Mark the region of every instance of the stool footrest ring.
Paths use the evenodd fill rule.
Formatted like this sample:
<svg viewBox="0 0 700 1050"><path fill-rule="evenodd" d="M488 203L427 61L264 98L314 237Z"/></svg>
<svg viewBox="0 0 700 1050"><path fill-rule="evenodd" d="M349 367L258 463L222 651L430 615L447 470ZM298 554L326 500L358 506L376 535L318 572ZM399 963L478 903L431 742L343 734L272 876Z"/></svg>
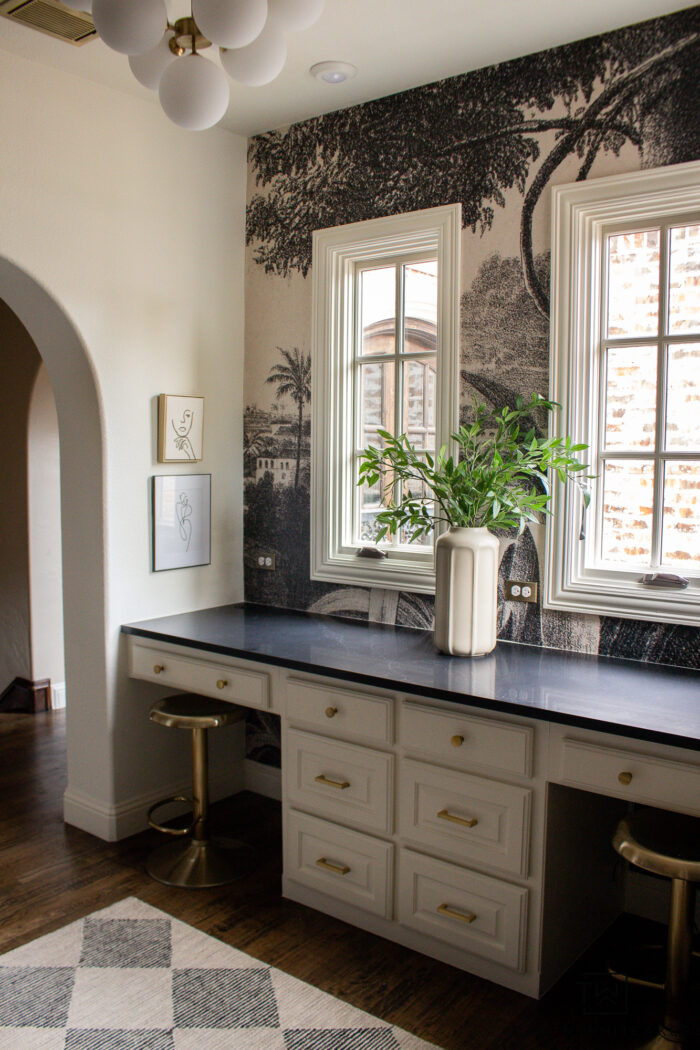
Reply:
<svg viewBox="0 0 700 1050"><path fill-rule="evenodd" d="M173 836L183 837L192 833L196 823L196 819L193 819L185 828L173 828L158 823L151 818L157 809L176 802L188 803L194 810L195 804L192 798L184 796L172 796L157 802L149 808L147 815L147 820L150 827L160 832Z"/></svg>

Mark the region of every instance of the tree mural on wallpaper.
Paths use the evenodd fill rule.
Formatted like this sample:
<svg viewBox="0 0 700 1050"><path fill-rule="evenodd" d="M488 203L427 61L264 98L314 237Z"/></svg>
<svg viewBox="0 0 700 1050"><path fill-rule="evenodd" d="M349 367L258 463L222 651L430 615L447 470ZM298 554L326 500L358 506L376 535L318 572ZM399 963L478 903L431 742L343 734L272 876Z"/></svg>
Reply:
<svg viewBox="0 0 700 1050"><path fill-rule="evenodd" d="M581 159L578 178L585 179L600 151L618 152L629 141L644 155L646 133L654 132L653 163L672 163L698 155L697 107L700 95L696 73L700 38L700 8L669 17L457 77L395 96L333 113L252 139L248 153L257 183L267 190L252 197L248 208L247 237L255 247L255 259L270 273L285 276L294 269L306 276L311 265L311 233L314 229L457 201L462 202L464 226L483 232L491 228L495 206L504 206L504 190L516 187L524 197L521 215L521 256L526 286L540 312L548 314L548 297L537 271L532 248L532 215L544 189L559 165L572 153ZM552 132L557 137L528 186L531 169L542 153L538 136ZM397 155L407 162L397 166Z"/></svg>
<svg viewBox="0 0 700 1050"><path fill-rule="evenodd" d="M333 113L254 138L249 145L249 167L256 187L249 199L246 234L253 261L266 276L266 310L274 309L281 284L309 277L313 229L461 201L465 248L476 253L470 284L463 286L461 302L460 396L462 420L468 419L473 394L497 407L512 403L517 395L548 391L549 252L534 252L544 225L543 191L562 177L587 179L597 158L619 159L620 170L682 162L700 157L700 6L676 14ZM279 399L292 397L297 417L279 415L277 406L246 409L246 594L249 600L428 627L431 616L430 597L321 584L309 580L308 418L303 417L311 361L297 349L281 351L282 356L250 397L257 400L270 383ZM550 613L536 604L516 606L503 600L504 578L539 579L542 535L536 527L518 537L502 536L499 637L538 644L700 666L700 633L692 628ZM255 455L282 447L285 433L297 438L295 485L255 468ZM252 554L261 547L278 552L278 574L257 572ZM296 321L289 340L303 346L311 329ZM274 355L275 339L255 343L255 353ZM507 221L492 229L499 208L506 208Z"/></svg>
<svg viewBox="0 0 700 1050"><path fill-rule="evenodd" d="M277 347L285 362L275 364L265 382L277 386L276 398L281 399L289 395L298 407L296 465L294 487L299 487L303 426L303 406L311 402L311 359L309 354L304 355L296 346L290 351Z"/></svg>
<svg viewBox="0 0 700 1050"><path fill-rule="evenodd" d="M471 417L472 392L496 406L513 404L518 394L536 392L546 395L548 391L549 334L547 321L538 310L525 286L520 261L515 257L502 257L495 252L482 263L470 287L461 297L461 335L460 372L462 391L461 422L468 422ZM549 253L542 253L534 260L539 280L546 285L549 280ZM546 418L529 421L537 430L546 425Z"/></svg>

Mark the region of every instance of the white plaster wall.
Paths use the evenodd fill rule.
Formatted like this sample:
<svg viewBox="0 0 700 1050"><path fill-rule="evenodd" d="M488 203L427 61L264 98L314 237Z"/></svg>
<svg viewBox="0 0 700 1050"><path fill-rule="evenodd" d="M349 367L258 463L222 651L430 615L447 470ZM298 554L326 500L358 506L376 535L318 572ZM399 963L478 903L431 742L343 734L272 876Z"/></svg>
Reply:
<svg viewBox="0 0 700 1050"><path fill-rule="evenodd" d="M27 475L30 623L32 680L50 679L52 689L65 683L61 543L59 436L55 401L45 366L39 368L30 401L27 434Z"/></svg>
<svg viewBox="0 0 700 1050"><path fill-rule="evenodd" d="M84 589L104 606L104 645L79 652L79 625L66 616L69 753L68 813L71 820L100 833L116 834L113 816L181 774L186 734L166 733L147 722L153 690L127 679L120 623L242 599L242 484L243 266L245 187L245 140L217 128L197 135L171 126L158 107L3 52L0 64L0 184L4 189L0 220L0 255L25 270L58 302L84 342L98 391L104 436L105 594L86 571ZM205 460L195 469L212 474L212 565L157 574L150 572L149 479L154 472L188 472L188 468L156 465L155 400L160 392L201 394L205 396ZM45 361L58 406L63 456L65 414L71 409L71 456L80 455L77 439L82 421L80 396L71 404L71 380L55 355ZM69 533L72 519L90 513L73 485L70 505L63 501L63 529ZM80 681L80 706L71 711L71 668ZM81 558L68 537L71 571L81 574ZM76 373L76 389L88 389L88 375ZM86 418L86 441L96 428Z"/></svg>

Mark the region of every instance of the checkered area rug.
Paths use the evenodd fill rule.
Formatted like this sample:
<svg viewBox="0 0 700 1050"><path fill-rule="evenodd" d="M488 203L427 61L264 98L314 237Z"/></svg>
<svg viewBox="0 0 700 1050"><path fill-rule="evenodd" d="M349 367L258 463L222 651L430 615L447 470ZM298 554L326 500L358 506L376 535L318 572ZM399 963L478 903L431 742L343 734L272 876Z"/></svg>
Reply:
<svg viewBox="0 0 700 1050"><path fill-rule="evenodd" d="M120 902L0 957L0 1047L4 1050L437 1050L431 1045L212 938L132 897Z"/></svg>

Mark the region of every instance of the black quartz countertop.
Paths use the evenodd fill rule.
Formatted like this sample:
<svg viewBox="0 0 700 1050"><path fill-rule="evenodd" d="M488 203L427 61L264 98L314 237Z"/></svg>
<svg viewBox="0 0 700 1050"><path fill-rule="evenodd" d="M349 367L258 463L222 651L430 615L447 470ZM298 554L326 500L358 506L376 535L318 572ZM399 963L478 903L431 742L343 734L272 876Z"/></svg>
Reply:
<svg viewBox="0 0 700 1050"><path fill-rule="evenodd" d="M500 642L492 654L479 658L450 657L436 651L431 632L240 603L123 625L124 633L219 654L253 660L383 688L464 703L474 706L700 750L700 674L693 670Z"/></svg>

